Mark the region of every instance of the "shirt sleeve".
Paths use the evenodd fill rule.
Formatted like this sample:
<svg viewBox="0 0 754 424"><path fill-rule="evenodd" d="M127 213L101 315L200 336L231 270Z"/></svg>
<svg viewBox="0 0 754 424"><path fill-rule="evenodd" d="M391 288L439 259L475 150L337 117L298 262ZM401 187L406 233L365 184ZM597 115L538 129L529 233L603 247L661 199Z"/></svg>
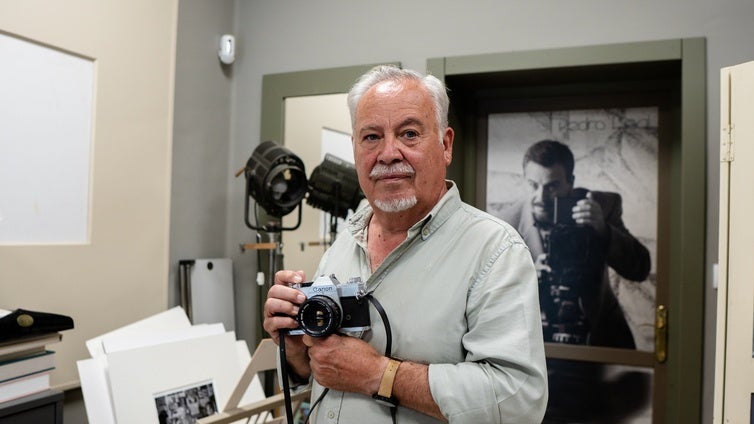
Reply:
<svg viewBox="0 0 754 424"><path fill-rule="evenodd" d="M450 423L540 423L544 414L547 401L547 377L539 307L537 278L530 254L523 242L514 242L503 246L493 253L471 286L468 295L466 310L468 330L462 341L466 353L466 361L456 364L429 364L429 384L434 399Z"/></svg>
<svg viewBox="0 0 754 424"><path fill-rule="evenodd" d="M606 224L609 230L607 256L607 264L624 278L634 281L643 281L648 277L651 267L651 258L647 248L629 232L622 220L622 204L621 195L613 194L610 202L606 201L602 204L605 215Z"/></svg>

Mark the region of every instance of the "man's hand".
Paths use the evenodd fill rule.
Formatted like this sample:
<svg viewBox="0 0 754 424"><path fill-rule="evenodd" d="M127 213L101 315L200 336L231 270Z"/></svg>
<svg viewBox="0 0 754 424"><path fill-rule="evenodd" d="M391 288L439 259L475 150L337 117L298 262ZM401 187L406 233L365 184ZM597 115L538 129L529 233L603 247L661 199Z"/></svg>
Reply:
<svg viewBox="0 0 754 424"><path fill-rule="evenodd" d="M371 345L357 338L334 334L326 337L316 338L305 335L303 341L309 349L310 365L312 374L315 380L325 387L335 390L360 393L370 397L378 391L382 375L390 359L379 354Z"/></svg>
<svg viewBox="0 0 754 424"><path fill-rule="evenodd" d="M606 226L602 208L599 203L598 203L592 199L592 193L588 192L585 199L579 200L573 208L572 211L572 217L577 224L592 226L599 236L604 238L606 235Z"/></svg>
<svg viewBox="0 0 754 424"><path fill-rule="evenodd" d="M299 305L306 300L306 296L300 291L289 285L305 282L305 275L303 271L282 270L275 273L274 284L269 290L264 306L264 316L263 327L270 335L275 343L279 345L280 331L298 328L298 323L294 317L298 314ZM309 367L309 359L307 353L307 347L302 340L302 336L286 336L285 345L288 362L299 377L308 378L311 371Z"/></svg>

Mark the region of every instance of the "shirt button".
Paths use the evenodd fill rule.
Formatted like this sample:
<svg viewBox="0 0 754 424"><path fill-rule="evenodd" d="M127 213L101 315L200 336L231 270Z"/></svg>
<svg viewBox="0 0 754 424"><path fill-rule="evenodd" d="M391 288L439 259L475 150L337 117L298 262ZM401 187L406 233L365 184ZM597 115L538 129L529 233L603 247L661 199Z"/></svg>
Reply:
<svg viewBox="0 0 754 424"><path fill-rule="evenodd" d="M425 238L426 237L428 236L430 232L429 228L425 227L424 229L423 227L422 234Z"/></svg>
<svg viewBox="0 0 754 424"><path fill-rule="evenodd" d="M328 411L328 418L330 419L332 419L336 416L335 415L334 411L330 410L332 411Z"/></svg>

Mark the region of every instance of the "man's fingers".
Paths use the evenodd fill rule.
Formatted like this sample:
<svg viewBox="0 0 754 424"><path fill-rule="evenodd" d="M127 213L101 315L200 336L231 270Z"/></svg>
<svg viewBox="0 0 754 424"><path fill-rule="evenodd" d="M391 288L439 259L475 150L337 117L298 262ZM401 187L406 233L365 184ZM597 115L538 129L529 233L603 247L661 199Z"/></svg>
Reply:
<svg viewBox="0 0 754 424"><path fill-rule="evenodd" d="M286 285L297 284L301 283L305 281L305 275L304 271L281 270L276 272L274 279L275 285Z"/></svg>
<svg viewBox="0 0 754 424"><path fill-rule="evenodd" d="M266 318L263 323L263 327L268 333L272 334L277 332L282 329L294 329L298 327L298 322L293 318L289 316L281 315L277 315Z"/></svg>
<svg viewBox="0 0 754 424"><path fill-rule="evenodd" d="M279 299L287 301L291 303L298 304L303 303L306 299L304 293L297 289L283 285L276 285L278 284L272 286L268 292L268 299Z"/></svg>
<svg viewBox="0 0 754 424"><path fill-rule="evenodd" d="M268 298L265 302L264 313L265 311L265 317L282 316L286 316L293 317L297 315L299 311L299 306L288 301L277 298Z"/></svg>

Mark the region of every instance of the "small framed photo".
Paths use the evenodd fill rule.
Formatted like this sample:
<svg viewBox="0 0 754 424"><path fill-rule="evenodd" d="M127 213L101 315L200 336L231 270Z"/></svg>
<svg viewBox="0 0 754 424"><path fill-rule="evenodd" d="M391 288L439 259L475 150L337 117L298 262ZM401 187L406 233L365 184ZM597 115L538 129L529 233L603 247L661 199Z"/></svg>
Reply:
<svg viewBox="0 0 754 424"><path fill-rule="evenodd" d="M212 381L204 381L196 384L158 393L153 395L158 418L160 424L194 424L198 419L213 415L218 411L217 401L215 395L214 386Z"/></svg>

